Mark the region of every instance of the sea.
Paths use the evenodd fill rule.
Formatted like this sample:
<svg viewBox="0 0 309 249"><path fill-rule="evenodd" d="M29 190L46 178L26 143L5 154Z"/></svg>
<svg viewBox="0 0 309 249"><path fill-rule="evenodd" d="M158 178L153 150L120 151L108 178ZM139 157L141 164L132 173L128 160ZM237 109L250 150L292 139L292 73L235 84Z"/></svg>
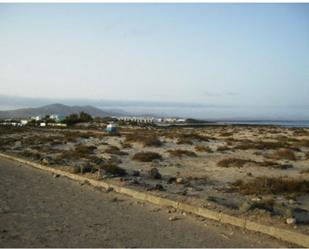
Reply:
<svg viewBox="0 0 309 249"><path fill-rule="evenodd" d="M292 120L280 121L264 120L246 121L242 120L240 121L234 120L236 121L223 121L224 123L229 124L239 124L258 125L270 125L286 127L293 127L304 128L309 127L309 120Z"/></svg>

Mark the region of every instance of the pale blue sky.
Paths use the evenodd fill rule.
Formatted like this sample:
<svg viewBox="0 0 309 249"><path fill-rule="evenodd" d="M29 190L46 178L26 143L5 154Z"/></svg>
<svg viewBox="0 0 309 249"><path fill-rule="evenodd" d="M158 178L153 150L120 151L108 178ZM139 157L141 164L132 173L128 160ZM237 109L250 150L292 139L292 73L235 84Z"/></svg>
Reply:
<svg viewBox="0 0 309 249"><path fill-rule="evenodd" d="M236 106L240 107L257 106L273 107L300 106L306 112L309 106L309 4L0 4L0 94L37 97L106 99L123 100L143 100L193 102L223 106Z"/></svg>

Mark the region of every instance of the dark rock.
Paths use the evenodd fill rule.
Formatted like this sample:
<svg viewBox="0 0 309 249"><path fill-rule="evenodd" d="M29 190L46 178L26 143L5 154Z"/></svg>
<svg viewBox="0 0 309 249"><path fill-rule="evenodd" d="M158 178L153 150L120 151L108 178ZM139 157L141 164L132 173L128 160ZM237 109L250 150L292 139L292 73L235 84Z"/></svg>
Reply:
<svg viewBox="0 0 309 249"><path fill-rule="evenodd" d="M172 183L176 182L176 177L169 177L167 180L168 185L169 184L173 184Z"/></svg>
<svg viewBox="0 0 309 249"><path fill-rule="evenodd" d="M83 175L83 173L87 173L92 172L93 168L91 165L87 164L84 164L80 166L80 171Z"/></svg>
<svg viewBox="0 0 309 249"><path fill-rule="evenodd" d="M293 165L289 164L281 164L283 165L278 165L278 168L282 169L286 169L293 168Z"/></svg>
<svg viewBox="0 0 309 249"><path fill-rule="evenodd" d="M231 200L228 200L224 198L220 197L212 196L210 196L206 199L208 200L216 203L223 206L233 209L237 209L239 208L238 205Z"/></svg>
<svg viewBox="0 0 309 249"><path fill-rule="evenodd" d="M300 208L294 208L293 210L292 208L292 213L294 218L296 219L296 223L301 224L303 224L308 225L309 223L309 214L308 210L307 210Z"/></svg>
<svg viewBox="0 0 309 249"><path fill-rule="evenodd" d="M132 173L132 176L136 176L134 177L140 176L140 172L136 170L135 169Z"/></svg>
<svg viewBox="0 0 309 249"><path fill-rule="evenodd" d="M148 172L148 176L153 179L161 179L161 174L160 174L158 169L156 168L151 168Z"/></svg>

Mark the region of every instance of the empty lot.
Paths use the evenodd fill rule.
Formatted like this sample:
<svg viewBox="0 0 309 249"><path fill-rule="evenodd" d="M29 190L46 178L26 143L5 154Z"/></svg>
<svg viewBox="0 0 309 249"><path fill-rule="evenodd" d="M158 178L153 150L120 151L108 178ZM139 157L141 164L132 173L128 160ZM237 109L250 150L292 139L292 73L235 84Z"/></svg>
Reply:
<svg viewBox="0 0 309 249"><path fill-rule="evenodd" d="M286 247L288 244L266 236L205 220L179 213L168 213L168 209L160 209L153 205L137 202L133 199L117 194L96 189L86 185L81 185L62 177L57 178L48 173L27 167L21 166L17 163L0 159L0 247L7 247ZM168 220L172 216L180 219L173 221Z"/></svg>

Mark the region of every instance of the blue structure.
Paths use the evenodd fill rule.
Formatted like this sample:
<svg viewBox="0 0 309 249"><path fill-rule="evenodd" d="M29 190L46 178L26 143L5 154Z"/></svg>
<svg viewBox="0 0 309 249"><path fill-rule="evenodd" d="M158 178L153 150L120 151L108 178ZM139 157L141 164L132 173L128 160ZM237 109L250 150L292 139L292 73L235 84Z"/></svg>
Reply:
<svg viewBox="0 0 309 249"><path fill-rule="evenodd" d="M112 123L113 124L108 124L105 130L106 130L106 132L114 134L118 132L118 128L117 125Z"/></svg>

